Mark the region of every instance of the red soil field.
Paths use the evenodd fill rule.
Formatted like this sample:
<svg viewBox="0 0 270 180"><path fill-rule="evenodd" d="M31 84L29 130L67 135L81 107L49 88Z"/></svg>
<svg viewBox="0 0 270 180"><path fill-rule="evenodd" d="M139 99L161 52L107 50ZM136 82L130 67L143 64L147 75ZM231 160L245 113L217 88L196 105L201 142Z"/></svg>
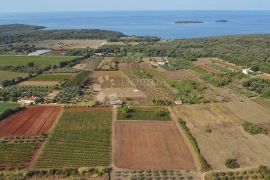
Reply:
<svg viewBox="0 0 270 180"><path fill-rule="evenodd" d="M61 109L61 107L57 106L37 106L32 108L28 108L17 113L4 120L0 123L0 137L24 136L40 136L43 134L48 134L55 121L60 113Z"/></svg>
<svg viewBox="0 0 270 180"><path fill-rule="evenodd" d="M111 108L109 107L94 107L92 108L69 108L64 111L67 112L75 112L90 111L111 111Z"/></svg>
<svg viewBox="0 0 270 180"><path fill-rule="evenodd" d="M215 74L221 74L219 73L221 72L216 69L208 66L204 64L200 65L198 65L200 68L208 72Z"/></svg>
<svg viewBox="0 0 270 180"><path fill-rule="evenodd" d="M114 154L113 158L115 166L119 168L136 169L138 170L153 169L159 170L164 169L174 169L197 170L191 154L188 148L178 130L174 122L151 122L147 121L137 122L117 121L115 125Z"/></svg>

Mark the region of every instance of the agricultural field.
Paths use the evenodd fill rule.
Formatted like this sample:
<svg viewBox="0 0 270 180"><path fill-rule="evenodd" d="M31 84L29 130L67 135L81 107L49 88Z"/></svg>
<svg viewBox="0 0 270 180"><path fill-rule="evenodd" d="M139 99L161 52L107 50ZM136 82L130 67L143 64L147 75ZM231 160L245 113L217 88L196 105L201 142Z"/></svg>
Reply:
<svg viewBox="0 0 270 180"><path fill-rule="evenodd" d="M21 86L22 87L27 86L32 87L30 86L36 87L34 86L39 87L52 87L57 85L60 83L57 81L34 81L26 80L28 81L23 81L16 85L19 87Z"/></svg>
<svg viewBox="0 0 270 180"><path fill-rule="evenodd" d="M15 108L19 106L17 103L4 102L0 102L0 114L3 112L8 109Z"/></svg>
<svg viewBox="0 0 270 180"><path fill-rule="evenodd" d="M61 107L57 106L35 106L37 107L28 108L10 116L6 119L0 122L0 137L5 137L24 136L22 137L29 136L42 136L42 135L50 133L51 129L60 113L61 109Z"/></svg>
<svg viewBox="0 0 270 180"><path fill-rule="evenodd" d="M166 107L123 107L118 109L117 118L119 120L144 120L161 121L170 121L171 119L169 111Z"/></svg>
<svg viewBox="0 0 270 180"><path fill-rule="evenodd" d="M0 84L4 81L6 80L10 80L15 79L19 77L23 78L28 76L27 75L26 73L13 72L5 71L0 71Z"/></svg>
<svg viewBox="0 0 270 180"><path fill-rule="evenodd" d="M270 155L270 136L264 134L252 135L245 131L243 127L244 122L250 122L266 129L270 130L269 121L270 111L250 100L242 97L239 97L227 103L217 103L193 105L189 105L173 108L173 112L180 118L186 121L187 125L197 142L202 155L211 166L214 169L226 169L225 162L228 159L236 159L240 166L241 167L249 167L269 163Z"/></svg>
<svg viewBox="0 0 270 180"><path fill-rule="evenodd" d="M196 167L192 156L181 135L176 127L174 122L162 122L140 121L117 121L115 124L114 155L114 159L113 161L116 167L121 168L127 169L144 170L153 169L157 170L168 169L173 169L196 170Z"/></svg>
<svg viewBox="0 0 270 180"><path fill-rule="evenodd" d="M84 109L67 109L62 116L54 131L50 137L45 147L44 151L39 158L36 167L39 168L62 168L83 167L104 166L108 166L110 162L111 142L111 134L112 114L110 108L105 109L101 108L100 110L96 109L92 110L83 108Z"/></svg>
<svg viewBox="0 0 270 180"><path fill-rule="evenodd" d="M22 169L28 166L30 162L34 152L38 147L38 144L32 143L22 143L10 144L6 144L0 143L0 170L7 170Z"/></svg>
<svg viewBox="0 0 270 180"><path fill-rule="evenodd" d="M33 81L56 81L60 82L65 81L73 77L75 75L72 73L56 73L52 74L42 74L34 77L28 80Z"/></svg>
<svg viewBox="0 0 270 180"><path fill-rule="evenodd" d="M61 57L55 56L37 56L39 57L33 56L0 56L0 60L1 66L7 66L11 65L16 66L27 66L28 63L34 63L34 64L42 67L46 67L50 65L59 65L61 61L62 62L67 62L72 60L76 57L66 56L59 56Z"/></svg>

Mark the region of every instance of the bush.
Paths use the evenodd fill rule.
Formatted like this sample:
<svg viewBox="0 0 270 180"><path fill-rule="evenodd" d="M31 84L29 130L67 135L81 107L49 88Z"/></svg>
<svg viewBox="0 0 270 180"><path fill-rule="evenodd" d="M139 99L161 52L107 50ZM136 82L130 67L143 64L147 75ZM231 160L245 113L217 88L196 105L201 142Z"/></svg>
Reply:
<svg viewBox="0 0 270 180"><path fill-rule="evenodd" d="M266 131L268 130L264 128L259 126L260 125L253 124L249 122L246 121L243 125L244 130L250 134L254 135L259 134L265 134L269 133Z"/></svg>
<svg viewBox="0 0 270 180"><path fill-rule="evenodd" d="M227 159L225 162L225 164L227 167L233 169L241 167L240 166L236 159Z"/></svg>

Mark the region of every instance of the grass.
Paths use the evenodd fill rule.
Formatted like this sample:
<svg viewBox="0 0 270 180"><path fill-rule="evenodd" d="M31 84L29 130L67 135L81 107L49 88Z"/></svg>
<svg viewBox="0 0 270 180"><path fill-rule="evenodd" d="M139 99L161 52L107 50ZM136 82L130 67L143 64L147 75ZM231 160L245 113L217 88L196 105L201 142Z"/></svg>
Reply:
<svg viewBox="0 0 270 180"><path fill-rule="evenodd" d="M16 166L20 164L18 163L24 163L22 162L27 161L32 154L34 150L36 147L36 145L31 143L27 143L23 144L0 144L0 164L9 165L14 165Z"/></svg>
<svg viewBox="0 0 270 180"><path fill-rule="evenodd" d="M69 79L74 75L72 74L69 75L65 74L43 74L36 76L30 79L30 81L65 81Z"/></svg>
<svg viewBox="0 0 270 180"><path fill-rule="evenodd" d="M169 84L178 91L178 98L179 98L185 103L191 104L195 104L203 102L203 94L202 96L203 91L207 88L205 86L197 82L193 81L187 81L183 82L175 81L170 81Z"/></svg>
<svg viewBox="0 0 270 180"><path fill-rule="evenodd" d="M2 102L0 102L0 113L4 112L6 110L11 108L15 108L19 106L17 103Z"/></svg>
<svg viewBox="0 0 270 180"><path fill-rule="evenodd" d="M33 62L34 64L39 66L46 67L50 65L59 65L60 62L69 61L73 60L75 58L71 56L55 57L57 56L0 56L0 62L1 66L6 66L10 65L17 66L25 66L29 63Z"/></svg>
<svg viewBox="0 0 270 180"><path fill-rule="evenodd" d="M109 165L110 160L111 142L111 130L112 116L110 111L84 111L82 112L65 112L61 118L55 130L49 139L47 143L43 153L40 157L37 164L37 168L65 168L84 167L105 166Z"/></svg>
<svg viewBox="0 0 270 180"><path fill-rule="evenodd" d="M163 107L133 107L127 108L123 107L118 110L117 119L120 120L149 120L166 121L170 121L171 119L170 114L167 108Z"/></svg>
<svg viewBox="0 0 270 180"><path fill-rule="evenodd" d="M10 80L15 79L18 77L25 77L28 75L25 73L14 72L4 71L0 71L0 83L1 83L6 80Z"/></svg>

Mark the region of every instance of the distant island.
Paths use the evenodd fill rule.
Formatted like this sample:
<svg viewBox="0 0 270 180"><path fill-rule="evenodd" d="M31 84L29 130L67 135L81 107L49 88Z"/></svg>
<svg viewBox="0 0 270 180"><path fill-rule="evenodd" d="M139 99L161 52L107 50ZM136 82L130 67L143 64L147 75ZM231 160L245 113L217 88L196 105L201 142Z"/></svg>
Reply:
<svg viewBox="0 0 270 180"><path fill-rule="evenodd" d="M180 21L175 21L175 24L191 24L204 23L203 21L193 20L178 20Z"/></svg>
<svg viewBox="0 0 270 180"><path fill-rule="evenodd" d="M218 20L215 22L222 22L220 23L230 22L227 20Z"/></svg>

